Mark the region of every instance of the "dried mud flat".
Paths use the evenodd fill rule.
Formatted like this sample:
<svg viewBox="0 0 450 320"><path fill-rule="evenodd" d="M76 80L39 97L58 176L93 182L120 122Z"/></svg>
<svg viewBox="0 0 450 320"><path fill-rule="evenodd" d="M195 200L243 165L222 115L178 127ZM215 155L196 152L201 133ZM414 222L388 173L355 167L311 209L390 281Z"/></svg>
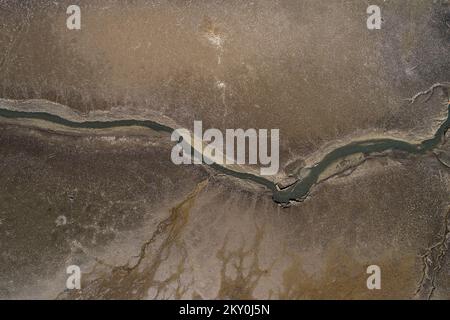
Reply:
<svg viewBox="0 0 450 320"><path fill-rule="evenodd" d="M0 117L0 298L117 299L208 299L213 298L254 299L357 299L397 298L402 299L450 299L450 245L450 148L447 132L437 147L421 155L395 151L345 158L326 169L305 200L285 208L272 201L273 192L262 185L225 174L205 165L175 166L170 160L172 146L169 133L136 126L96 129L68 127L48 120ZM407 5L379 2L383 7L384 27L372 33L365 28L366 3L319 1L259 1L251 4L238 1L196 3L137 1L125 5L115 1L79 2L83 13L82 30L68 31L65 24L67 1L0 2L0 18L4 27L0 30L0 109L49 113L73 121L105 121L117 119L151 120L173 128L192 126L193 120L203 120L206 126L218 128L280 128L280 174L273 180L291 183L332 150L352 142L377 138L393 138L415 144L431 137L447 118L449 98L449 5L447 1L412 1ZM82 271L82 290L66 290L66 267L79 264ZM368 290L366 267L375 264L382 269L382 290Z"/></svg>

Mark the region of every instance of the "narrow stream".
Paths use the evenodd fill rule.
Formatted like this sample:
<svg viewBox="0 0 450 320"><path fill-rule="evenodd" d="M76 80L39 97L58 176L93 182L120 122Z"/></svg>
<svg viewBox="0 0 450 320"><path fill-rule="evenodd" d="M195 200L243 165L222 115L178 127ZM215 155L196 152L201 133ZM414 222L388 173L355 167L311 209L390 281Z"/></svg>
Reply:
<svg viewBox="0 0 450 320"><path fill-rule="evenodd" d="M273 194L273 200L278 203L287 204L291 201L297 201L305 198L311 189L317 182L321 173L325 171L329 166L338 161L352 155L361 153L367 155L383 152L389 150L397 150L406 152L412 154L423 154L434 149L443 141L444 137L450 126L450 105L449 103L447 118L437 130L433 137L416 144L412 144L405 141L393 139L377 139L353 142L332 151L325 155L322 160L311 168L308 175L287 188L280 190L276 187L276 184L269 180L257 175L236 171L218 164L209 165L214 169L222 173L242 179L247 179L264 186L271 190ZM0 117L19 119L38 119L73 128L96 129L101 129L118 127L135 126L145 127L154 130L171 134L175 129L149 120L137 120L133 119L104 121L86 121L80 122L68 120L56 115L44 112L33 112L17 111L0 108Z"/></svg>

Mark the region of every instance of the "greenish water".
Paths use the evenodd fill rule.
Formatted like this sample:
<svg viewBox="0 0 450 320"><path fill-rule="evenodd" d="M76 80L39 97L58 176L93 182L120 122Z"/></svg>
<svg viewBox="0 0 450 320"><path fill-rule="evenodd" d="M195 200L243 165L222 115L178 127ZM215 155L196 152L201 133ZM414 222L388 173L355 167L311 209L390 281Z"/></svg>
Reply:
<svg viewBox="0 0 450 320"><path fill-rule="evenodd" d="M450 105L449 103L447 118L438 129L432 138L425 140L418 144L412 144L401 140L391 139L377 139L354 142L336 149L327 154L323 159L312 168L307 176L286 189L274 192L273 197L274 201L281 203L286 203L292 200L298 200L306 197L312 187L317 181L321 173L334 162L354 154L362 153L366 155L377 153L389 150L398 150L413 154L423 154L432 150L441 143L450 125Z"/></svg>
<svg viewBox="0 0 450 320"><path fill-rule="evenodd" d="M438 129L432 138L423 141L417 144L412 144L401 140L391 139L377 139L354 142L341 147L337 148L324 156L321 161L311 168L307 176L306 176L289 187L282 190L278 190L275 184L271 181L262 177L248 173L244 173L233 170L217 164L209 165L214 169L222 173L239 178L253 181L270 189L273 193L273 200L278 203L286 204L292 201L297 201L306 197L311 189L317 182L321 173L325 171L329 166L338 161L352 155L361 153L365 155L391 150L397 150L406 152L412 154L423 154L432 150L441 143L450 126L450 106L449 104L447 118ZM32 112L16 111L0 108L0 117L13 118L38 119L73 128L100 129L119 127L136 126L145 127L154 130L171 134L174 129L149 120L137 120L133 119L123 120L101 121L88 121L78 122L65 119L59 116L43 112Z"/></svg>
<svg viewBox="0 0 450 320"><path fill-rule="evenodd" d="M81 122L69 120L56 115L45 112L35 112L19 111L0 108L0 117L19 119L35 119L42 120L61 125L72 128L95 129L102 129L119 127L136 126L148 128L160 132L171 134L174 130L173 128L148 120L142 120L130 119L122 120L100 121L85 121ZM247 173L238 172L217 164L210 164L211 167L216 170L227 175L231 175L243 179L251 180L257 183L265 186L275 192L277 189L275 184L269 180L259 176Z"/></svg>

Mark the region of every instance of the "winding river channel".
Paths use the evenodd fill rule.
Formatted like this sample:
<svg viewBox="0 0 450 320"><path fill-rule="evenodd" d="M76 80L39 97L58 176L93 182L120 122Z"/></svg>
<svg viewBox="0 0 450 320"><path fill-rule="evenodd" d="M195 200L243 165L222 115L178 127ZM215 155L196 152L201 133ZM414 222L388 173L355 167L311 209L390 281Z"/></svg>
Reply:
<svg viewBox="0 0 450 320"><path fill-rule="evenodd" d="M413 144L402 140L392 139L376 139L353 142L335 149L327 154L309 170L308 174L287 188L280 190L275 183L263 177L248 173L236 171L221 165L215 164L209 165L214 169L224 174L236 177L236 178L250 180L271 190L273 194L272 198L276 202L282 204L287 204L293 201L298 201L305 198L308 194L313 186L317 183L321 174L329 167L338 161L355 154L364 154L365 156L390 150L396 150L406 152L412 154L423 154L434 149L443 141L444 137L450 126L450 105L449 103L447 118L440 126L432 137L416 144ZM44 112L36 112L20 111L0 108L0 117L18 119L34 119L46 121L71 128L92 129L102 129L119 127L136 126L148 128L157 131L171 134L175 129L149 120L137 120L133 119L104 121L72 121L50 113Z"/></svg>

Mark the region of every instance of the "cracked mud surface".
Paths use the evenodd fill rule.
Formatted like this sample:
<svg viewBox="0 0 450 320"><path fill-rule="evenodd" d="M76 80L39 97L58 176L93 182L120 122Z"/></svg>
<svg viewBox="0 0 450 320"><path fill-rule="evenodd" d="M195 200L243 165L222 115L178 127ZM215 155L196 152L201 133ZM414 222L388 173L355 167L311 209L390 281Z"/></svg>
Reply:
<svg viewBox="0 0 450 320"><path fill-rule="evenodd" d="M134 126L97 129L69 127L46 120L0 117L0 298L101 299L230 299L356 299L450 299L450 217L450 147L447 131L433 149L418 155L391 149L368 155L355 154L341 159L324 170L304 201L283 208L272 200L272 191L261 184L231 176L207 166L176 166L170 161L170 133ZM372 33L365 28L366 3L318 1L261 1L249 3L237 1L198 3L139 1L126 5L111 1L80 1L83 17L81 31L71 32L65 26L66 1L42 1L28 2L0 1L0 88L1 108L50 113L72 121L124 119L151 120L169 127L191 127L194 120L203 120L205 127L223 128L280 128L280 173L270 180L288 188L307 175L309 169L331 151L352 142L379 139L396 139L414 144L433 137L447 117L449 105L449 5L447 1L411 1L410 5L373 1L383 7L384 27ZM66 266L76 264L82 268L82 290L66 290ZM382 290L368 290L366 268L374 263L382 269Z"/></svg>

